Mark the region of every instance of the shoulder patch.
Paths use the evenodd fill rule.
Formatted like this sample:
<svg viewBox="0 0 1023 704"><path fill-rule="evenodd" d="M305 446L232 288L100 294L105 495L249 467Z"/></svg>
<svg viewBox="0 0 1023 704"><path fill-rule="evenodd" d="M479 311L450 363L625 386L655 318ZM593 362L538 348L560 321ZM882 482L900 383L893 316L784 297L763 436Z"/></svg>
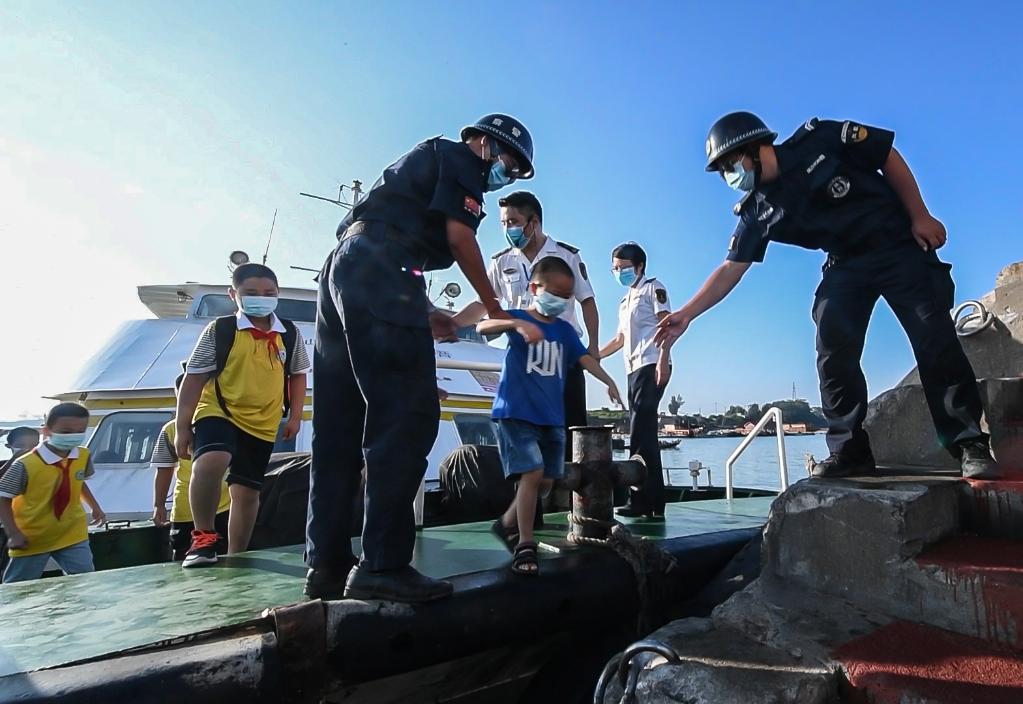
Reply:
<svg viewBox="0 0 1023 704"><path fill-rule="evenodd" d="M498 259L504 255L512 251L513 247L508 247L492 255L492 259Z"/></svg>
<svg viewBox="0 0 1023 704"><path fill-rule="evenodd" d="M580 260L579 263L579 269L583 279L588 281L588 275L585 263Z"/></svg>
<svg viewBox="0 0 1023 704"><path fill-rule="evenodd" d="M840 136L842 143L856 143L864 141L868 136L868 132L866 127L857 123L849 121L845 121L842 126Z"/></svg>
<svg viewBox="0 0 1023 704"><path fill-rule="evenodd" d="M477 218L479 218L481 213L481 203L471 196L467 195L464 198L464 209Z"/></svg>
<svg viewBox="0 0 1023 704"><path fill-rule="evenodd" d="M738 235L733 235L730 240L728 249L731 251L735 251L737 247L738 241Z"/></svg>
<svg viewBox="0 0 1023 704"><path fill-rule="evenodd" d="M655 294L656 300L661 304L665 304L667 301L667 295L665 289L656 289Z"/></svg>
<svg viewBox="0 0 1023 704"><path fill-rule="evenodd" d="M564 248L570 252L574 254L578 254L580 250L576 247L572 245L556 240L556 244Z"/></svg>

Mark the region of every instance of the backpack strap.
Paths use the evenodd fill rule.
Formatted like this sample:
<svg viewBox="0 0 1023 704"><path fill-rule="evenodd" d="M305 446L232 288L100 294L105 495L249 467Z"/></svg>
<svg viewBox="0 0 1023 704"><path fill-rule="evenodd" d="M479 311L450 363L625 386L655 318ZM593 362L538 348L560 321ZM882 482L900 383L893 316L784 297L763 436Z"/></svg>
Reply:
<svg viewBox="0 0 1023 704"><path fill-rule="evenodd" d="M291 374L292 362L297 344L298 335L296 325L292 321L281 318L278 318L284 327L285 331L282 336L285 348L284 377L284 414L285 419L290 411L290 388L289 384Z"/></svg>
<svg viewBox="0 0 1023 704"><path fill-rule="evenodd" d="M212 373L215 393L219 404L226 417L231 418L232 416L224 398L219 383L219 376L225 368L234 340L237 329L237 319L235 315L229 315L216 318L214 324L215 358L216 367Z"/></svg>

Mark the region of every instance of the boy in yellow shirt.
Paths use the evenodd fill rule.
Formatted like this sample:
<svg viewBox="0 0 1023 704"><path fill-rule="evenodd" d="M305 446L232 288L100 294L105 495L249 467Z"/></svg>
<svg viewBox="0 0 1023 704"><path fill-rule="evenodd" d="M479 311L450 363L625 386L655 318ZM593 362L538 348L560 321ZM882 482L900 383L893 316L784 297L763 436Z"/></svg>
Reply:
<svg viewBox="0 0 1023 704"><path fill-rule="evenodd" d="M76 403L61 403L51 409L47 416L44 429L45 441L13 462L0 480L0 519L9 538L8 546L11 559L3 575L3 583L39 579L51 557L67 575L94 571L88 536L88 523L81 502L88 504L95 524L103 523L105 515L84 481L94 473L89 450L83 446L90 414L86 408Z"/></svg>
<svg viewBox="0 0 1023 704"><path fill-rule="evenodd" d="M173 560L182 562L190 546L191 533L194 528L189 500L189 488L193 466L190 460L178 458L175 450L176 428L175 420L170 420L163 428L157 440L151 461L154 471L154 508L153 521L158 526L170 525L170 547ZM221 493L214 524L221 539L216 546L219 553L227 551L228 518L231 499L227 482L221 484ZM169 518L166 503L173 481L173 495ZM176 379L175 390L179 391L184 378L184 373Z"/></svg>
<svg viewBox="0 0 1023 704"><path fill-rule="evenodd" d="M238 314L217 319L206 327L186 365L186 375L178 395L175 448L178 458L193 461L189 494L194 524L191 545L181 565L186 568L216 563L218 534L214 521L222 482L226 473L231 499L228 533L228 554L247 550L258 510L260 490L284 413L288 413L283 435L286 440L296 437L299 431L305 402L306 374L311 366L300 334L294 324L275 315L279 291L277 277L269 267L250 262L235 269L229 294L238 307Z"/></svg>

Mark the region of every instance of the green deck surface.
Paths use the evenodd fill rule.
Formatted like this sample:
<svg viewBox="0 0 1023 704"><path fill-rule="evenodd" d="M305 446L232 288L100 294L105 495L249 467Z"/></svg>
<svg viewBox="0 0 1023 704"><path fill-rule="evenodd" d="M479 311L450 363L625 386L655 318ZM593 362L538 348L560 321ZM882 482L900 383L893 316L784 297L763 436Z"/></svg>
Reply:
<svg viewBox="0 0 1023 704"><path fill-rule="evenodd" d="M304 574L301 546L249 552L223 560L215 567L184 570L176 563L156 564L0 586L0 676L58 666L239 624L258 618L265 608L301 602ZM490 522L428 528L418 536L413 565L430 576L445 577L506 566L510 555L490 531ZM669 504L664 522L624 521L633 532L654 539L679 537L761 526L766 520L772 497L733 500L715 500ZM566 514L545 515L549 528L536 534L540 541L565 538ZM543 559L558 559L557 554L543 553Z"/></svg>

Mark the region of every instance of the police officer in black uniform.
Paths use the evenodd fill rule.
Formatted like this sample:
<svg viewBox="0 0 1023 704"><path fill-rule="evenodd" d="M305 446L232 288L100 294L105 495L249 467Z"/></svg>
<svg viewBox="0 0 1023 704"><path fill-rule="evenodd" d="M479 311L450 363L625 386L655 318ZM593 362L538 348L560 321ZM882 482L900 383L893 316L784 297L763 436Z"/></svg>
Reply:
<svg viewBox="0 0 1023 704"><path fill-rule="evenodd" d="M521 122L505 114L491 114L462 130L460 142L436 138L421 143L389 167L337 228L338 244L320 274L314 357L313 433L306 557L309 568L305 593L312 598L349 598L420 602L441 598L451 593L451 583L429 578L410 567L415 539L413 504L438 430L439 408L433 339L455 339L455 326L449 316L432 308L426 296L423 272L448 268L456 261L491 317L506 317L488 279L475 234L484 215L482 194L533 176L533 139ZM349 540L352 512L364 465L367 474L361 560L357 565Z"/></svg>
<svg viewBox="0 0 1023 704"><path fill-rule="evenodd" d="M990 454L988 438L979 428L982 408L974 373L961 347L950 316L955 291L948 264L941 262L934 251L946 242L945 227L928 212L912 172L893 145L894 132L850 121L808 120L788 140L774 146L777 135L752 113L735 111L713 124L706 143L707 171L718 171L731 187L746 193L734 210L739 219L726 260L687 304L661 322L658 341L669 346L683 333L693 319L725 298L753 263L762 261L770 240L826 251L828 256L812 310L817 327L818 368L824 414L828 420L829 457L811 468L815 477L838 477L867 474L876 470L870 444L862 425L867 409L867 389L860 362L868 322L877 298L884 297L909 336L918 364L925 395L941 442L960 461L964 477L995 478L1000 475Z"/></svg>

